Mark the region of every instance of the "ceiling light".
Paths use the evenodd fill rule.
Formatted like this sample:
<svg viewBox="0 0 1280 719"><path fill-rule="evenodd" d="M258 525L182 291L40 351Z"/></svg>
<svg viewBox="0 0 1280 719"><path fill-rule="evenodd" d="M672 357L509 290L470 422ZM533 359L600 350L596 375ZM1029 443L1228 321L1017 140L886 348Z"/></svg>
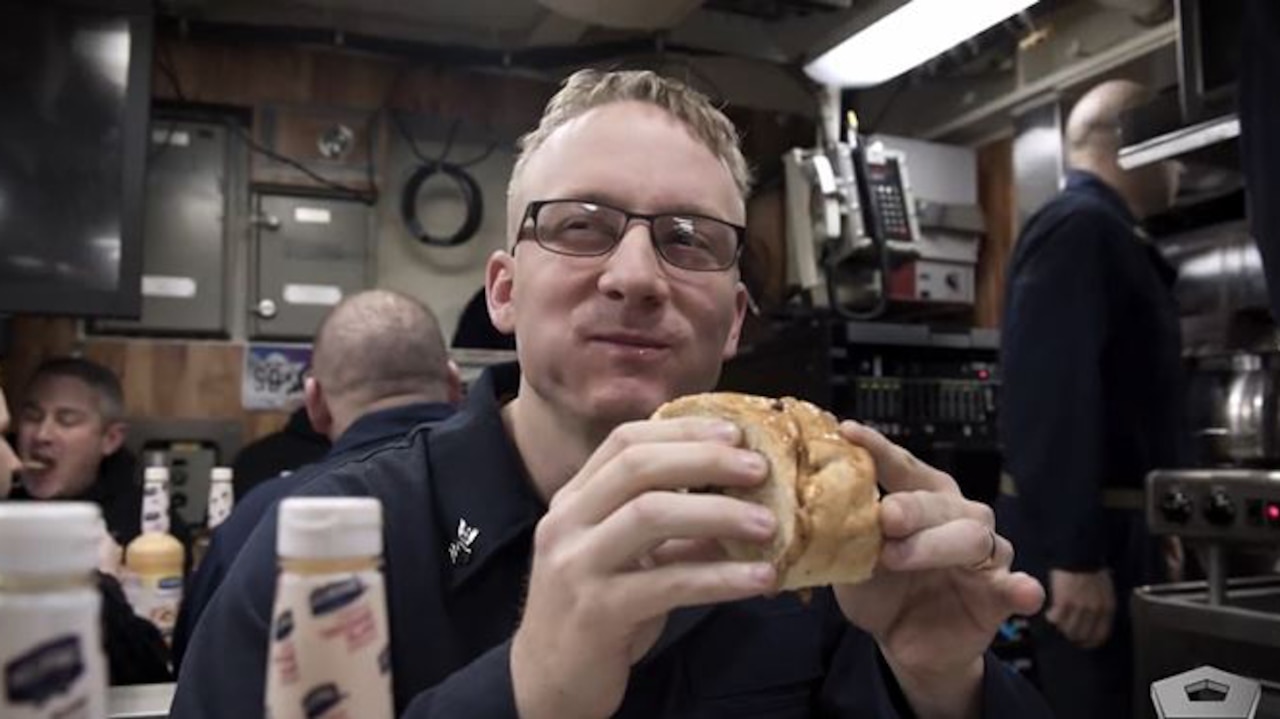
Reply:
<svg viewBox="0 0 1280 719"><path fill-rule="evenodd" d="M805 72L821 84L845 87L870 87L892 79L1035 4L1037 0L911 0L905 4L844 40L806 65Z"/></svg>

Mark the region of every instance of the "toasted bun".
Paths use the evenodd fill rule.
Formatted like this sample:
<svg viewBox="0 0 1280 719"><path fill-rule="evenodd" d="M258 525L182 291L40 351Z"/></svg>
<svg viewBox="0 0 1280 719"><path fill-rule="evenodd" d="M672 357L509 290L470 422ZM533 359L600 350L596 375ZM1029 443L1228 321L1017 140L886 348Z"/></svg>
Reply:
<svg viewBox="0 0 1280 719"><path fill-rule="evenodd" d="M767 480L757 487L726 490L726 494L769 507L778 517L778 529L771 546L726 539L723 544L730 558L747 561L771 561L778 569L780 589L788 590L827 585L859 582L871 576L882 544L874 463L866 450L841 437L835 417L810 403L792 398L773 399L734 393L705 393L683 397L664 404L653 415L655 419L695 416L718 417L732 422L742 429L746 447L762 454L771 466Z"/></svg>

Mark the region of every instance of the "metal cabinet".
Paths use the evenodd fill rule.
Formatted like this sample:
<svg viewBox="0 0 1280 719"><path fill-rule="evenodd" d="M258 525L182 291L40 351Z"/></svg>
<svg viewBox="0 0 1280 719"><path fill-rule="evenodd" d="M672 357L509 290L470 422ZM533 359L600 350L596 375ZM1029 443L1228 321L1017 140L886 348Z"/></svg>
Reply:
<svg viewBox="0 0 1280 719"><path fill-rule="evenodd" d="M94 329L109 332L140 332L226 336L228 331L225 289L228 275L228 180L231 161L227 127L214 123L157 119L153 124L149 146L143 243L142 310L138 320L103 320L95 323Z"/></svg>
<svg viewBox="0 0 1280 719"><path fill-rule="evenodd" d="M368 287L371 268L371 212L369 206L353 200L261 193L255 197L252 286L256 294L250 302L250 334L256 339L310 340L326 312L344 297Z"/></svg>

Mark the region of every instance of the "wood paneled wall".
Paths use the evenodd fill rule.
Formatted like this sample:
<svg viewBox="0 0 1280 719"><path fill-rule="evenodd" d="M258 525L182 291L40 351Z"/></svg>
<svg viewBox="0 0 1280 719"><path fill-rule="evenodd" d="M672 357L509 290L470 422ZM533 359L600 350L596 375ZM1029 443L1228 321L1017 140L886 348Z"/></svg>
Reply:
<svg viewBox="0 0 1280 719"><path fill-rule="evenodd" d="M1013 138L1002 138L980 148L978 155L979 202L982 208L987 228L987 234L980 250L977 278L975 310L975 324L980 327L995 328L1000 325L1003 309L1006 269L1016 241L1016 192L1012 158Z"/></svg>
<svg viewBox="0 0 1280 719"><path fill-rule="evenodd" d="M154 96L161 100L240 107L253 111L256 141L350 187L369 189L364 173L368 147L373 146L375 171L387 166L385 154L391 127L383 110L397 110L431 118L444 124L456 121L465 132L492 141L507 140L532 127L555 88L554 83L516 76L456 70L415 64L409 61L334 49L274 44L221 43L161 37L155 55ZM288 166L254 154L250 172L255 182L298 186L318 186L313 179ZM354 131L353 151L339 162L321 157L317 143L318 133L338 121ZM385 178L374 177L381 185Z"/></svg>
<svg viewBox="0 0 1280 719"><path fill-rule="evenodd" d="M287 419L287 412L247 411L241 407L241 386L244 344L231 342L109 338L79 338L74 321L66 318L19 317L13 321L13 352L4 358L3 386L13 412L31 373L46 359L75 353L100 363L114 371L120 377L126 401L126 412L130 417L177 419L225 419L241 423L243 440L247 442L279 429Z"/></svg>
<svg viewBox="0 0 1280 719"><path fill-rule="evenodd" d="M370 112L389 107L423 114L460 119L474 124L527 129L536 119L556 86L546 81L512 75L464 71L335 49L269 44L219 43L160 38L160 51L156 53L155 96L162 99L251 107L273 104L350 109ZM170 70L175 75L183 95L178 95Z"/></svg>

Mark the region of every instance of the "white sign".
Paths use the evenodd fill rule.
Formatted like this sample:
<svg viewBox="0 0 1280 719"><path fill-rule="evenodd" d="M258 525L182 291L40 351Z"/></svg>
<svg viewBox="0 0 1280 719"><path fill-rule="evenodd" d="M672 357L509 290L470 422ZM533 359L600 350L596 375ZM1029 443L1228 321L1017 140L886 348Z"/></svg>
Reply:
<svg viewBox="0 0 1280 719"><path fill-rule="evenodd" d="M331 214L330 210L325 208L303 207L296 207L294 213L294 220L299 223L322 224L331 224Z"/></svg>
<svg viewBox="0 0 1280 719"><path fill-rule="evenodd" d="M148 297L188 299L196 297L197 292L197 282L191 277L177 277L154 275L142 275L142 295Z"/></svg>
<svg viewBox="0 0 1280 719"><path fill-rule="evenodd" d="M284 301L293 305L334 306L339 303L343 297L342 289L337 286L328 285L298 284L291 283L285 285L282 292Z"/></svg>

